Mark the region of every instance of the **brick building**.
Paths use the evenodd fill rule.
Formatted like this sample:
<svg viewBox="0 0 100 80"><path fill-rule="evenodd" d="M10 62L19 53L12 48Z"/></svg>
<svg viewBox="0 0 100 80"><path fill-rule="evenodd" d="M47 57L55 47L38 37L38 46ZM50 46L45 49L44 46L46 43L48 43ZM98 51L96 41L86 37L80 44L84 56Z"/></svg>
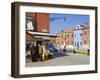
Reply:
<svg viewBox="0 0 100 80"><path fill-rule="evenodd" d="M63 49L65 41L65 37L64 39L65 35L64 37L64 32L57 32L59 33L55 33L57 34L56 43L57 48Z"/></svg>
<svg viewBox="0 0 100 80"><path fill-rule="evenodd" d="M57 39L58 37L57 41L58 47L63 48L61 49L65 48L67 49L68 48L72 48L73 46L74 41L73 32L75 30L71 29L67 29L62 32L57 33Z"/></svg>
<svg viewBox="0 0 100 80"><path fill-rule="evenodd" d="M40 43L47 44L45 43L51 40L57 36L53 34L50 34L50 21L49 14L47 13L40 13L26 12L26 44L30 43L30 44L34 42L34 43L38 44L36 43Z"/></svg>
<svg viewBox="0 0 100 80"><path fill-rule="evenodd" d="M82 29L83 39L83 48L89 48L90 44L90 32L89 25L87 24L85 24L83 30Z"/></svg>
<svg viewBox="0 0 100 80"><path fill-rule="evenodd" d="M65 31L64 29L65 35L65 41L66 45L68 45L72 46L74 42L74 38L73 31L75 30L71 29L66 29Z"/></svg>
<svg viewBox="0 0 100 80"><path fill-rule="evenodd" d="M57 43L58 48L63 48L61 49L67 48L65 49L69 48L82 49L89 49L90 41L90 29L88 24L81 25L79 24L74 27L75 28L66 29L60 32L56 33L57 35L56 43Z"/></svg>
<svg viewBox="0 0 100 80"><path fill-rule="evenodd" d="M27 19L32 18L33 18L34 22L35 23L33 23L35 28L35 32L45 32L49 33L50 32L50 28L49 27L50 23L49 14L45 13L37 13L27 12L26 15L26 19L29 18Z"/></svg>

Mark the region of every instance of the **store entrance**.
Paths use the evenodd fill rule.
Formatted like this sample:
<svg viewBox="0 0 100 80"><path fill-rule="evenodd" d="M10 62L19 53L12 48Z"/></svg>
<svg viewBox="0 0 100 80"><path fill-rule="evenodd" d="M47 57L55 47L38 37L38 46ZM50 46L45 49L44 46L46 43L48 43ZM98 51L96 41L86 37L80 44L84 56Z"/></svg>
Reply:
<svg viewBox="0 0 100 80"><path fill-rule="evenodd" d="M41 44L44 46L46 46L46 44L48 44L50 40L38 40L40 39L36 40L36 45Z"/></svg>
<svg viewBox="0 0 100 80"><path fill-rule="evenodd" d="M37 39L36 45L41 44L42 44L42 41L38 40Z"/></svg>

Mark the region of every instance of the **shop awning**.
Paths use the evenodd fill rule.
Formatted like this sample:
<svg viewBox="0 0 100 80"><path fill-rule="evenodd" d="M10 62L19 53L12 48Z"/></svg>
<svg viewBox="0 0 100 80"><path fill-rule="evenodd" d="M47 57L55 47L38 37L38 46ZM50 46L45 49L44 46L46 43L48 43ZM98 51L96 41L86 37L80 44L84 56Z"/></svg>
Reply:
<svg viewBox="0 0 100 80"><path fill-rule="evenodd" d="M35 36L40 36L51 37L55 37L56 39L57 35L56 34L44 33L39 32L27 31L27 33L28 33Z"/></svg>

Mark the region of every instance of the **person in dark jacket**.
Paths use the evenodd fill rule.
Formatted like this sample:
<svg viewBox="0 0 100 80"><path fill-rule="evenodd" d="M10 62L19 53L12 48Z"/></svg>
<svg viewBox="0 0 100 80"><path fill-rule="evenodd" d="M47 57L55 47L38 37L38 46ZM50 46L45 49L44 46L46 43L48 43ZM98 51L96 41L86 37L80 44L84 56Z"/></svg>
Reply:
<svg viewBox="0 0 100 80"><path fill-rule="evenodd" d="M37 60L36 48L35 48L34 44L32 44L31 51L32 58L32 62L36 62Z"/></svg>
<svg viewBox="0 0 100 80"><path fill-rule="evenodd" d="M90 50L88 48L87 53L88 51L88 55L90 55Z"/></svg>
<svg viewBox="0 0 100 80"><path fill-rule="evenodd" d="M76 52L74 48L73 50L73 54L77 53Z"/></svg>

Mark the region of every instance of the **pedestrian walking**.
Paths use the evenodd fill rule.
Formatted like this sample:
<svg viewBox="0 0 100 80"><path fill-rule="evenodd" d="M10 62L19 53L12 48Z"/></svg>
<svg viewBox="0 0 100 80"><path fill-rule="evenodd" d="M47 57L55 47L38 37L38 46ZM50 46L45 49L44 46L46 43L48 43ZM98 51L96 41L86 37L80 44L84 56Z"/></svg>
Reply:
<svg viewBox="0 0 100 80"><path fill-rule="evenodd" d="M41 61L43 61L42 58L43 51L42 44L38 43L36 47L36 54L38 55L38 59L39 57Z"/></svg>
<svg viewBox="0 0 100 80"><path fill-rule="evenodd" d="M36 48L35 47L33 42L31 49L31 50L32 62L36 62L37 60Z"/></svg>
<svg viewBox="0 0 100 80"><path fill-rule="evenodd" d="M30 44L26 44L26 57L27 59L31 59L31 49Z"/></svg>
<svg viewBox="0 0 100 80"><path fill-rule="evenodd" d="M76 52L74 48L73 50L73 54L77 53Z"/></svg>
<svg viewBox="0 0 100 80"><path fill-rule="evenodd" d="M90 55L90 50L88 48L87 53L88 51L88 55Z"/></svg>

